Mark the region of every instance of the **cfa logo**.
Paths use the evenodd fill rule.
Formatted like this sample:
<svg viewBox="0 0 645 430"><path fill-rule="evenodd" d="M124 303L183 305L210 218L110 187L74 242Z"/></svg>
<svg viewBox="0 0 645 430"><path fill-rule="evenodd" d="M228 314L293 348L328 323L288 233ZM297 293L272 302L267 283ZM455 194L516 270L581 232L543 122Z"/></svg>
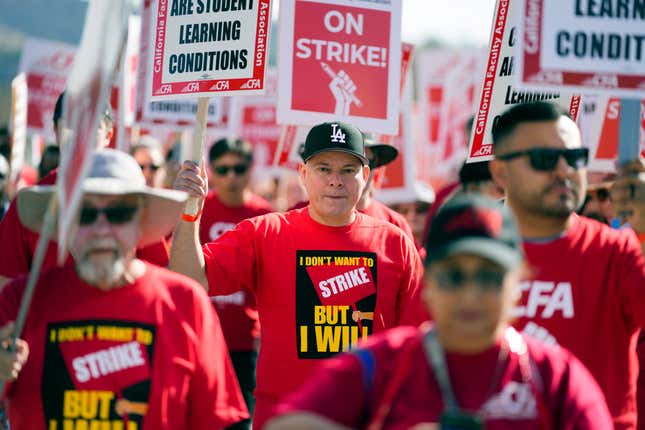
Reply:
<svg viewBox="0 0 645 430"><path fill-rule="evenodd" d="M165 84L161 86L157 92L157 94L167 94L171 93L172 89L172 86L169 84Z"/></svg>
<svg viewBox="0 0 645 430"><path fill-rule="evenodd" d="M491 419L532 419L537 417L537 403L529 383L521 383L512 381L505 385L502 391L489 399L482 408L482 412L485 417Z"/></svg>
<svg viewBox="0 0 645 430"><path fill-rule="evenodd" d="M492 145L490 144L485 144L487 145L483 145L473 156L477 157L480 156L485 156L492 155Z"/></svg>
<svg viewBox="0 0 645 430"><path fill-rule="evenodd" d="M610 88L618 88L618 78L616 74L609 74L596 74L592 77L582 82L583 85L587 85L595 87Z"/></svg>
<svg viewBox="0 0 645 430"><path fill-rule="evenodd" d="M530 281L521 282L519 287L522 294L522 298L519 304L513 309L513 317L526 317L530 318L537 317L547 319L553 317L556 311L561 312L563 318L570 319L574 317L574 309L571 286L570 282ZM524 295L528 290L528 296Z"/></svg>
<svg viewBox="0 0 645 430"><path fill-rule="evenodd" d="M188 84L180 91L183 92L192 92L199 91L199 83L197 82L193 82Z"/></svg>
<svg viewBox="0 0 645 430"><path fill-rule="evenodd" d="M333 123L335 124L331 124L332 128L332 132L330 136L331 138L331 142L336 143L345 143L345 138L346 136L338 126L338 124Z"/></svg>
<svg viewBox="0 0 645 430"><path fill-rule="evenodd" d="M227 81L217 81L213 86L208 89L210 90L214 90L218 91L227 90L229 89L229 82Z"/></svg>
<svg viewBox="0 0 645 430"><path fill-rule="evenodd" d="M235 227L236 223L222 222L217 222L212 225L209 231L209 236L210 240L215 240L227 231Z"/></svg>
<svg viewBox="0 0 645 430"><path fill-rule="evenodd" d="M526 79L531 82L537 83L541 83L562 84L563 82L563 74L560 72L541 71L541 72L535 74Z"/></svg>
<svg viewBox="0 0 645 430"><path fill-rule="evenodd" d="M243 89L257 89L261 88L261 80L259 79L249 79L246 83L242 84L240 88Z"/></svg>

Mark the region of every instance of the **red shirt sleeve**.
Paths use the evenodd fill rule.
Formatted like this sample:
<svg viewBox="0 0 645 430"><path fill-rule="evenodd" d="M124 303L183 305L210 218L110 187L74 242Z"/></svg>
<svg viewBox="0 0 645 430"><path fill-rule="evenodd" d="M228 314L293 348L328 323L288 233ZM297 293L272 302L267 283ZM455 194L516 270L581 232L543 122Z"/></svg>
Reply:
<svg viewBox="0 0 645 430"><path fill-rule="evenodd" d="M409 270L405 271L401 287L399 291L397 307L397 320L398 325L408 325L417 326L423 322L428 320L428 314L421 299L421 293L423 286L423 264L414 244L410 240L406 238L402 252L409 264Z"/></svg>
<svg viewBox="0 0 645 430"><path fill-rule="evenodd" d="M15 321L26 286L27 276L21 276L6 284L0 291L0 327L3 326L10 321Z"/></svg>
<svg viewBox="0 0 645 430"><path fill-rule="evenodd" d="M227 231L213 242L208 243L202 246L206 268L206 274L209 284L209 295L228 295L245 288L255 292L256 286L256 252L254 235L255 225L249 220L244 220L233 229Z"/></svg>
<svg viewBox="0 0 645 430"><path fill-rule="evenodd" d="M218 318L212 307L204 290L200 287L195 293L203 297L197 297L195 337L193 341L195 350L196 372L192 380L189 395L189 424L188 428L198 430L208 430L226 427L249 417L248 411L241 393L233 367L230 361Z"/></svg>
<svg viewBox="0 0 645 430"><path fill-rule="evenodd" d="M614 267L614 272L616 279L615 284L620 288L623 307L625 313L631 321L640 327L645 327L645 259L643 255L641 247L636 235L631 231L621 232L623 240L620 242Z"/></svg>
<svg viewBox="0 0 645 430"><path fill-rule="evenodd" d="M31 262L32 251L28 239L28 234L37 235L29 231L20 223L17 211L17 205L15 199L11 203L7 212L0 222L0 241L5 251L0 259L0 275L11 278L28 272Z"/></svg>
<svg viewBox="0 0 645 430"><path fill-rule="evenodd" d="M567 430L576 430L609 429L613 428L613 422L603 394L595 379L583 364L569 351L561 347L545 345L536 340L530 340L529 347L532 359L536 362L544 387L542 399L547 402L550 418L546 418L554 424L549 427ZM544 416L544 411L539 408L540 412Z"/></svg>

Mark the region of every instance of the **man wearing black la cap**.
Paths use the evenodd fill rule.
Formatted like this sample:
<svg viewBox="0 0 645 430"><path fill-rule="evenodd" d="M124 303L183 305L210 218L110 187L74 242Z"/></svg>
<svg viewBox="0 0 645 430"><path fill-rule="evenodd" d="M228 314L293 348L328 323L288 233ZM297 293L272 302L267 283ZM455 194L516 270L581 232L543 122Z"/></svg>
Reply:
<svg viewBox="0 0 645 430"><path fill-rule="evenodd" d="M351 125L341 122L328 122L314 126L307 136L302 154L304 162L299 167L299 174L311 201L307 207L282 213L272 213L243 221L213 242L200 247L196 239L200 222L180 221L174 235L170 268L198 280L213 295L227 295L246 287L255 293L262 331L257 370L256 406L253 427L259 429L272 414L274 405L286 395L298 389L324 359L359 342L369 335L403 323L418 324L423 318L419 304L419 286L422 275L422 264L413 242L394 226L356 211L356 206L370 172L361 132ZM196 163L186 161L178 175L174 188L186 191L201 201L206 193L206 179Z"/></svg>
<svg viewBox="0 0 645 430"><path fill-rule="evenodd" d="M277 417L267 426L268 430L312 429L335 430L350 428L380 429L385 428L454 430L547 429L612 429L611 419L601 391L591 375L570 352L521 335L509 326L523 259L521 239L509 209L486 197L463 195L449 200L433 220L426 246L427 250L424 301L434 317L434 323L417 328L403 327L392 329L371 338L365 346L327 361L307 384L277 407Z"/></svg>
<svg viewBox="0 0 645 430"><path fill-rule="evenodd" d="M356 209L365 214L390 223L400 228L409 237L413 240L415 239L410 226L405 217L373 198L373 189L374 171L379 168L388 164L395 160L398 155L398 151L394 146L377 142L373 137L371 133L361 133L363 138L364 146L364 155L362 161L369 166L370 170L365 186L356 205ZM297 209L307 206L308 201L301 201L289 209ZM310 156L313 154L304 154L304 144L300 152L301 157L305 160L305 155Z"/></svg>

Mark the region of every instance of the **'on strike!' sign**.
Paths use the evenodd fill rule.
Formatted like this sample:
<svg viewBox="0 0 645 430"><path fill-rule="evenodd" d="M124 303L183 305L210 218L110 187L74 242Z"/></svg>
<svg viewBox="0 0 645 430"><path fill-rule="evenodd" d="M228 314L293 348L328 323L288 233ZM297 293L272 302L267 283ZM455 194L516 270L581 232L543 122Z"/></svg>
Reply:
<svg viewBox="0 0 645 430"><path fill-rule="evenodd" d="M520 0L520 18L522 41L518 54L521 81L530 87L583 89L590 93L597 92L629 96L645 95L645 1L574 0Z"/></svg>
<svg viewBox="0 0 645 430"><path fill-rule="evenodd" d="M285 124L311 124L324 121L344 119L365 130L397 135L398 122L400 70L401 66L400 16L401 1L383 2L335 0L284 0L281 4L280 37L278 122Z"/></svg>
<svg viewBox="0 0 645 430"><path fill-rule="evenodd" d="M170 98L249 93L261 93L264 88L264 75L268 46L268 34L270 19L270 0L158 0L152 16L156 21L150 28L150 40L154 40L153 49L149 50L152 75L152 99Z"/></svg>

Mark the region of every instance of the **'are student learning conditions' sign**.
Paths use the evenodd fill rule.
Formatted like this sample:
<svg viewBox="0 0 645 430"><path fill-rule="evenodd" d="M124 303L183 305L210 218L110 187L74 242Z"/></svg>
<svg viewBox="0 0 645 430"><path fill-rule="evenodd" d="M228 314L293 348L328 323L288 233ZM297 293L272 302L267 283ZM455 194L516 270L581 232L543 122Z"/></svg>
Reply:
<svg viewBox="0 0 645 430"><path fill-rule="evenodd" d="M517 45L521 50L518 54L521 81L526 85L539 88L565 88L592 93L604 92L610 95L636 96L645 95L645 0L520 0L520 24L523 43Z"/></svg>
<svg viewBox="0 0 645 430"><path fill-rule="evenodd" d="M268 46L271 0L156 0L156 9L152 14L154 21L150 28L150 40L154 41L150 57L152 76L152 99L205 96L262 93L265 83L264 76Z"/></svg>

